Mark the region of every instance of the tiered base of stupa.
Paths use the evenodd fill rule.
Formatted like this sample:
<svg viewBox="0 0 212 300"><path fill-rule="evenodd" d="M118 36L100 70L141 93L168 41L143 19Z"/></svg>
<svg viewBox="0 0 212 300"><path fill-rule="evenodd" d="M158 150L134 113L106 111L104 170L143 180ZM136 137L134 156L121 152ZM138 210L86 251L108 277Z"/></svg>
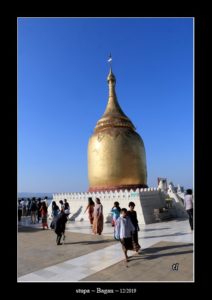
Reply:
<svg viewBox="0 0 212 300"><path fill-rule="evenodd" d="M172 213L166 210L166 200L167 194L161 191L157 188L137 188L136 190L130 189L132 190L124 190L96 191L81 193L59 193L53 194L53 199L57 204L60 208L59 201L66 199L69 203L71 212L70 216L70 220L75 221L88 221L88 214L84 212L87 206L88 202L88 197L92 197L95 202L95 198L100 198L103 208L104 222L111 222L111 210L113 206L115 201L119 202L121 208L128 208L129 201L133 201L135 204L135 209L137 213L139 224L149 224L164 220L160 217L163 216L167 219L178 216L174 213L173 215L174 210L172 208ZM49 207L49 214L51 217L51 204Z"/></svg>

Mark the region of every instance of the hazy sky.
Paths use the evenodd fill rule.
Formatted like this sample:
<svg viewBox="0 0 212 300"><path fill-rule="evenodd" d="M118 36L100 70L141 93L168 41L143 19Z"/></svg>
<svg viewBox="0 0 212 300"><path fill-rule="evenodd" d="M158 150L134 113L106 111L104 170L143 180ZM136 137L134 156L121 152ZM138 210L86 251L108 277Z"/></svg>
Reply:
<svg viewBox="0 0 212 300"><path fill-rule="evenodd" d="M148 185L157 187L157 177L166 177L168 181L188 187L193 187L193 18L183 18L18 18L18 192L63 192L88 191L87 168L87 152L88 140L97 122L104 112L108 98L108 88L106 79L109 71L108 56L111 51L113 59L113 71L116 77L116 91L119 103L125 113L131 120L144 141L147 159Z"/></svg>

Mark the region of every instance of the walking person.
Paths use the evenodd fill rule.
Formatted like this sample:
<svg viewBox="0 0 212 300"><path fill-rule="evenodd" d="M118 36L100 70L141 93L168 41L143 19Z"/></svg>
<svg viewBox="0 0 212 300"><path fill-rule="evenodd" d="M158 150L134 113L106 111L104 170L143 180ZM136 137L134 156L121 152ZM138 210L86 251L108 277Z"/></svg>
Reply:
<svg viewBox="0 0 212 300"><path fill-rule="evenodd" d="M130 218L132 223L135 228L135 230L133 234L134 249L138 254L140 249L141 252L141 247L138 242L138 232L140 229L138 223L137 214L135 210L134 211L135 204L134 202L130 202L128 206L129 206L129 209L127 213Z"/></svg>
<svg viewBox="0 0 212 300"><path fill-rule="evenodd" d="M37 218L38 224L41 218L41 210L40 212L41 206L41 198L39 198L37 204Z"/></svg>
<svg viewBox="0 0 212 300"><path fill-rule="evenodd" d="M112 216L112 226L115 226L115 223L118 218L119 218L121 209L119 205L119 202L115 201L117 202L114 202L114 205L112 209L111 208Z"/></svg>
<svg viewBox="0 0 212 300"><path fill-rule="evenodd" d="M44 231L46 226L48 230L49 229L47 221L48 212L46 202L42 202L40 210L41 214L42 222L42 224L43 229Z"/></svg>
<svg viewBox="0 0 212 300"><path fill-rule="evenodd" d="M189 217L189 222L191 230L193 231L193 203L192 190L190 189L189 188L186 192L186 194L184 198L184 205L186 210Z"/></svg>
<svg viewBox="0 0 212 300"><path fill-rule="evenodd" d="M61 200L59 201L61 208L60 206L60 211L65 210L65 206L63 200Z"/></svg>
<svg viewBox="0 0 212 300"><path fill-rule="evenodd" d="M99 234L100 236L103 230L103 207L101 203L99 198L96 198L96 203L94 207L94 212L93 229L93 233L95 234Z"/></svg>
<svg viewBox="0 0 212 300"><path fill-rule="evenodd" d="M36 223L36 218L37 206L35 200L35 199L34 197L31 203L30 209L31 217L31 223L34 224Z"/></svg>
<svg viewBox="0 0 212 300"><path fill-rule="evenodd" d="M95 204L93 200L92 201L92 197L89 197L88 200L88 204L84 212L85 213L88 209L88 216L91 226L93 225L94 215L94 210Z"/></svg>
<svg viewBox="0 0 212 300"><path fill-rule="evenodd" d="M55 219L56 219L56 218L58 215L60 211L58 206L55 201L52 201L52 218Z"/></svg>
<svg viewBox="0 0 212 300"><path fill-rule="evenodd" d="M30 206L31 208L32 201L29 197L26 202L26 211L25 215L27 216L31 215Z"/></svg>
<svg viewBox="0 0 212 300"><path fill-rule="evenodd" d="M23 197L21 202L22 208L22 216L27 216L27 210L26 203Z"/></svg>
<svg viewBox="0 0 212 300"><path fill-rule="evenodd" d="M67 199L64 199L64 209L66 210L70 210L70 207L68 201L67 203Z"/></svg>
<svg viewBox="0 0 212 300"><path fill-rule="evenodd" d="M60 212L60 210L58 206L55 201L52 201L52 211L51 215L52 219L50 226L51 229L55 229L55 225L56 219L58 215Z"/></svg>
<svg viewBox="0 0 212 300"><path fill-rule="evenodd" d="M69 214L69 210L65 210L63 208L56 218L55 225L55 232L57 235L56 241L57 245L62 245L61 240L62 236L62 234L65 240L65 228L67 220L67 218Z"/></svg>
<svg viewBox="0 0 212 300"><path fill-rule="evenodd" d="M18 200L18 221L20 222L21 221L22 213L22 207L21 200Z"/></svg>
<svg viewBox="0 0 212 300"><path fill-rule="evenodd" d="M45 201L47 207L48 209L48 197L46 195L43 201Z"/></svg>
<svg viewBox="0 0 212 300"><path fill-rule="evenodd" d="M135 247L134 247L132 235L135 230L135 228L132 223L130 218L127 214L127 210L126 208L122 208L120 217L116 220L115 229L115 238L121 242L123 251L125 256L125 260L127 263L129 256L128 258L127 251L130 250L134 250Z"/></svg>

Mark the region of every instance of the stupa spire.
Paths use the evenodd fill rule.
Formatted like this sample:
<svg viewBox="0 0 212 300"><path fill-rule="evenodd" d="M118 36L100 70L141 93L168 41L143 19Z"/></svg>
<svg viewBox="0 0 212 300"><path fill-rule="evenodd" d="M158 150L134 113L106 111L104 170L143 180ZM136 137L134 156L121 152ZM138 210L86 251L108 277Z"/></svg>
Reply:
<svg viewBox="0 0 212 300"><path fill-rule="evenodd" d="M108 102L104 113L100 120L97 123L95 130L96 131L102 130L108 127L127 127L133 130L135 130L134 126L130 120L125 114L121 108L118 102L115 89L116 82L116 78L113 72L112 73L112 68L111 64L112 58L111 53L110 56L108 60L109 63L110 61L110 68L109 73L107 77L107 80L109 88L109 93Z"/></svg>

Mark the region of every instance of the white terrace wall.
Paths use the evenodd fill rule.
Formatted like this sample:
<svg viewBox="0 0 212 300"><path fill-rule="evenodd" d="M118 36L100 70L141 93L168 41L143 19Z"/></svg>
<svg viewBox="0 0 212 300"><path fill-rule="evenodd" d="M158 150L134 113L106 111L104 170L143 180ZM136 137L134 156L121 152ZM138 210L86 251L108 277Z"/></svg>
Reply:
<svg viewBox="0 0 212 300"><path fill-rule="evenodd" d="M57 204L60 208L59 200L67 199L70 205L70 209L71 213L70 217L72 221L73 220L79 221L88 220L88 213L84 213L88 203L88 197L92 197L95 202L95 198L99 198L103 206L104 222L109 222L111 218L111 209L115 201L119 202L121 208L128 208L129 201L133 201L135 204L135 209L137 213L139 224L147 224L156 222L154 214L154 209L158 208L165 207L165 197L163 193L155 188L147 188L145 189L138 189L134 191L132 190L128 191L128 190L88 193L59 193L53 194L53 199ZM51 204L48 209L49 216L51 216Z"/></svg>

